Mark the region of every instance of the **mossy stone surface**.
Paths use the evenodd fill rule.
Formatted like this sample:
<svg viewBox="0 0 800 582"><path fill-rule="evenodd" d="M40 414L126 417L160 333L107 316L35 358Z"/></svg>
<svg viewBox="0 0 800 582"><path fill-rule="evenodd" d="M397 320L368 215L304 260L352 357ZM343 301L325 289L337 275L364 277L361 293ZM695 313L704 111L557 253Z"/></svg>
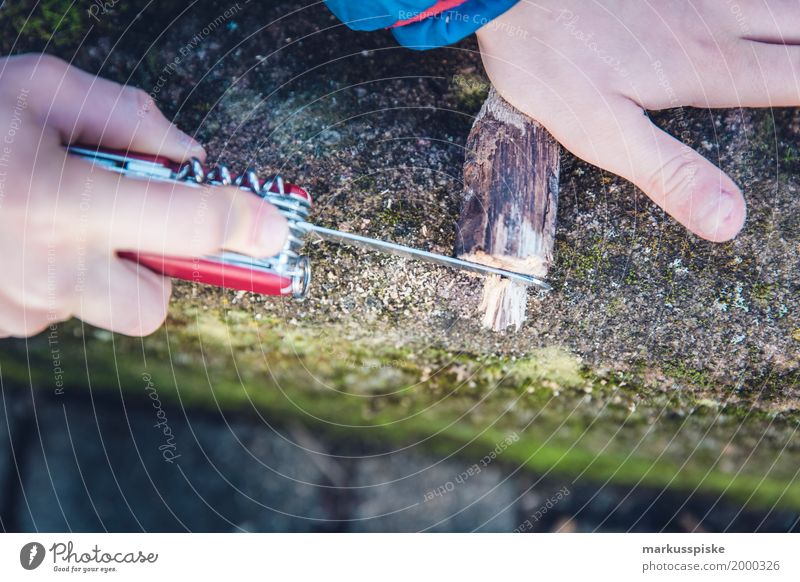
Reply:
<svg viewBox="0 0 800 582"><path fill-rule="evenodd" d="M742 186L750 208L744 232L731 243L711 244L689 235L632 186L564 153L553 293L530 292L528 323L517 334L482 331L477 313L481 280L442 268L325 243L307 245L315 270L311 297L300 303L184 284L176 285L170 319L163 330L143 341L113 336L70 323L59 330L70 389L125 390L142 394L141 375L146 370L160 383L164 396L186 405L253 410L265 415L292 416L334 437L419 446L441 453L487 449L512 430L522 437L502 459L535 471L597 480L714 492L756 505L800 508L798 414L800 366L800 195L799 111L681 110L653 113L654 120L724 167ZM464 142L480 101L472 98L483 76L474 42L421 55L400 49L384 34L355 34L342 29L322 7L280 20L288 4L250 4L204 39L167 74L167 65L225 8L202 2L185 13L167 6L141 17L121 7L77 49L57 48L60 55L91 71L150 90L166 75L155 99L165 112L206 144L212 159L282 175L311 189L315 222L444 253L452 252L460 193ZM4 380L52 389L51 353L46 336L27 341L4 342L0 363Z"/></svg>

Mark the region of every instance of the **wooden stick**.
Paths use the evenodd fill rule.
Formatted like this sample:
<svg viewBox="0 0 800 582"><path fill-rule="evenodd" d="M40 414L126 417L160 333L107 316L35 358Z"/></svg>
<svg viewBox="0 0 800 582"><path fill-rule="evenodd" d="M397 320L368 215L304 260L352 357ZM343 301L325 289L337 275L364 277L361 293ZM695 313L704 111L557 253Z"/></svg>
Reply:
<svg viewBox="0 0 800 582"><path fill-rule="evenodd" d="M455 255L463 259L545 278L552 263L559 187L559 145L541 125L513 107L492 88L472 127L466 146L467 151L464 169L465 193L457 229ZM523 285L491 276L486 281L481 309L484 313L483 325L500 332L513 324L518 329L526 318L527 288Z"/></svg>

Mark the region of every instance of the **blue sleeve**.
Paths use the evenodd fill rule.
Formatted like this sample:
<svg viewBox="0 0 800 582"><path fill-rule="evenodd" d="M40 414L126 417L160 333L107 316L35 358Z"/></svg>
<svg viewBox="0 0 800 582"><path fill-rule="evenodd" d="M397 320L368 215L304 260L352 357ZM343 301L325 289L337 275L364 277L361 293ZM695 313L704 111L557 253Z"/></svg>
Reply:
<svg viewBox="0 0 800 582"><path fill-rule="evenodd" d="M469 0L468 2L456 8L419 22L392 29L393 34L399 43L406 47L418 50L425 50L453 44L472 34L479 29L504 13L516 4L518 0Z"/></svg>
<svg viewBox="0 0 800 582"><path fill-rule="evenodd" d="M464 4L418 22L392 28L392 32L399 43L409 48L423 50L449 45L457 42L473 33L499 16L516 4L519 0L468 0ZM419 14L436 4L436 0L325 0L326 5L343 23L353 30L375 30L388 28L412 15Z"/></svg>
<svg viewBox="0 0 800 582"><path fill-rule="evenodd" d="M435 3L435 0L325 0L325 4L333 12L336 17L353 30L370 31L388 28L411 14L416 14L425 10Z"/></svg>

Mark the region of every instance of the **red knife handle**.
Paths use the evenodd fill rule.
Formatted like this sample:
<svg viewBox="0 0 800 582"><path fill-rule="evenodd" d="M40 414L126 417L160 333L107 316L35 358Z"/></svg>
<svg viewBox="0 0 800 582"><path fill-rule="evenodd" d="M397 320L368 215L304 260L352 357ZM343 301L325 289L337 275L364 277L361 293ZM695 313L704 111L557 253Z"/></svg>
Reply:
<svg viewBox="0 0 800 582"><path fill-rule="evenodd" d="M168 256L131 252L119 252L121 258L134 261L159 274L198 283L274 296L290 296L301 299L307 294L310 283L310 267L308 258L298 255L303 242L301 234L290 237L286 247L274 257L260 259L229 253L200 258ZM304 189L277 176L263 184L254 171L248 170L241 175L232 174L224 165L208 169L196 157L181 164L162 157L123 151L103 150L95 146L74 145L69 147L70 153L123 175L162 181L208 184L212 186L233 184L274 204L288 220L291 228L299 221L305 220L311 205L311 197Z"/></svg>
<svg viewBox="0 0 800 582"><path fill-rule="evenodd" d="M308 288L308 276L307 271L294 276L280 274L270 269L240 266L209 258L194 258L167 256L130 252L119 252L118 256L138 263L157 273L188 281L268 295L283 296L291 295L302 299Z"/></svg>

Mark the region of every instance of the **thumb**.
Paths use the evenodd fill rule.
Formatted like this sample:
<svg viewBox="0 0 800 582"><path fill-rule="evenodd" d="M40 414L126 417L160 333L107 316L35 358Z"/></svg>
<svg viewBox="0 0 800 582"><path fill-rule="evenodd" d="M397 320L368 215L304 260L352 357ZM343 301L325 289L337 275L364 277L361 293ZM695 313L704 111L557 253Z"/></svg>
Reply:
<svg viewBox="0 0 800 582"><path fill-rule="evenodd" d="M746 217L746 205L740 189L726 174L697 152L656 127L648 118L642 108L626 98L613 106L609 116L592 116L586 134L568 136L563 142L566 147L587 161L630 180L660 207L696 235L714 242L723 242L734 238L742 228Z"/></svg>
<svg viewBox="0 0 800 582"><path fill-rule="evenodd" d="M72 194L69 206L74 209L69 219L75 224L84 224L92 232L84 233L84 238L104 247L111 253L124 250L179 256L197 257L217 252L223 249L259 257L273 256L281 250L288 236L287 220L274 206L246 191L233 187L204 186L127 178L95 166L84 160L68 155L62 184L69 184L67 195ZM76 216L75 211L87 214Z"/></svg>

